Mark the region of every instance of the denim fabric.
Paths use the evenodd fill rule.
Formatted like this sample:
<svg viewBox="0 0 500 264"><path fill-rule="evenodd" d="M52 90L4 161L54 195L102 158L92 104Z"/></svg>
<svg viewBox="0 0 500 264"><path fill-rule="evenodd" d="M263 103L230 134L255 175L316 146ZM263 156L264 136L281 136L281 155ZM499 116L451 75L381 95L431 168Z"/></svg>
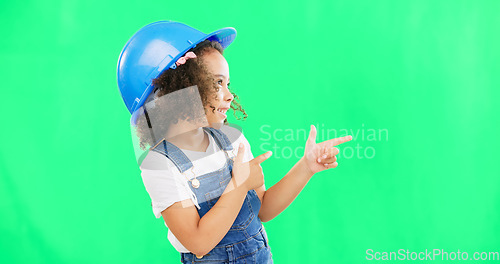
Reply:
<svg viewBox="0 0 500 264"><path fill-rule="evenodd" d="M232 263L236 264L243 263L257 263L261 264L272 263L272 257L268 243L267 235L258 216L261 204L256 192L251 189L247 194L239 213L229 231L216 247L200 259L191 253L181 253L181 263ZM200 188L195 188L189 185L199 201L200 209L197 209L201 219L216 203L231 179L233 162L229 157L228 152L233 149L232 144L224 133L217 129L206 127L204 129L214 138L220 149L224 150L226 154L226 163L221 169L202 175L196 177L200 182ZM159 152L163 154L168 158L172 160L181 173L189 169L193 166L191 162L182 151L172 144L164 141L163 149L157 148Z"/></svg>

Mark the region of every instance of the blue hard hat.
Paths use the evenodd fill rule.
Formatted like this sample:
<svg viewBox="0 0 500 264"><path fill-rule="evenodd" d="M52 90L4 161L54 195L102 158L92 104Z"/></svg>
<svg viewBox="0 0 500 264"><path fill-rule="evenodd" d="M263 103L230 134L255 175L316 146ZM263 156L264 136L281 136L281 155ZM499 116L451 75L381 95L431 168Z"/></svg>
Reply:
<svg viewBox="0 0 500 264"><path fill-rule="evenodd" d="M159 76L163 70L176 67L175 62L189 50L196 46L200 42L207 39L218 41L225 48L230 45L236 35L236 29L229 27L220 29L209 34L206 34L182 23L170 21L158 21L145 26L135 33L128 41L121 52L118 62L117 69L117 77L119 90L128 110L132 114L142 106L153 89L152 84L152 80Z"/></svg>

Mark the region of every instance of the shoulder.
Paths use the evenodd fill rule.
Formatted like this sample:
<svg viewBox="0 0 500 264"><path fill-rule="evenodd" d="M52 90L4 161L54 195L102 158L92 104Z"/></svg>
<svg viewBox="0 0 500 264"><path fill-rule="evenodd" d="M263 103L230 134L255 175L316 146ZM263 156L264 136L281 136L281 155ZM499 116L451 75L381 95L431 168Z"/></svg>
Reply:
<svg viewBox="0 0 500 264"><path fill-rule="evenodd" d="M149 152L140 166L141 174L142 179L147 191L150 195L153 201L153 204L158 204L159 201L169 200L181 195L184 199L186 196L183 187L183 181L184 179L173 163L166 157L162 154L154 151L149 151ZM160 204L167 204L163 202Z"/></svg>
<svg viewBox="0 0 500 264"><path fill-rule="evenodd" d="M154 170L170 170L174 165L166 156L162 154L155 151L149 150L147 154L144 159L140 165L140 167L141 171Z"/></svg>

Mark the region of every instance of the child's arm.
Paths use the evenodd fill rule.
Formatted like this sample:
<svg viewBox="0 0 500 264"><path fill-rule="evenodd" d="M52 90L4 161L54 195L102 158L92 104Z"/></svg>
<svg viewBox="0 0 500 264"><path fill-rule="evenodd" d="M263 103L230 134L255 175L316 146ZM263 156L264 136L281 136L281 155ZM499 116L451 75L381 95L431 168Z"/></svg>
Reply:
<svg viewBox="0 0 500 264"><path fill-rule="evenodd" d="M257 187L263 184L263 177L260 163L267 159L271 153L265 153L261 155L249 162L242 163L244 152L244 146L242 143L234 162L232 179L215 205L200 219L199 215L191 200L187 200L175 203L166 209L161 213L168 227L183 246L195 255L202 256L206 254L218 244L226 234L235 220L242 205L248 191Z"/></svg>
<svg viewBox="0 0 500 264"><path fill-rule="evenodd" d="M304 155L280 181L266 191L264 185L256 189L262 202L261 208L259 214L259 218L264 222L271 220L279 214L291 204L314 174L317 172L331 168L336 168L337 164L335 155L337 155L339 150L333 146L352 140L352 136L337 138L316 144L316 128L312 126L306 145Z"/></svg>

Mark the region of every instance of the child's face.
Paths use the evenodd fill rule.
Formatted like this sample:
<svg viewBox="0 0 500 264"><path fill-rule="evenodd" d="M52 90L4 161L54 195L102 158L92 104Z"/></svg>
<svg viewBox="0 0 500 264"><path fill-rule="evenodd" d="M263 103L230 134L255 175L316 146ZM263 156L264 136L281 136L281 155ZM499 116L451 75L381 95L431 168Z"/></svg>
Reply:
<svg viewBox="0 0 500 264"><path fill-rule="evenodd" d="M215 50L204 54L203 59L209 70L213 75L219 89L217 93L217 98L213 100L209 106L205 106L206 110L208 123L211 125L219 123L223 123L227 116L226 113L230 107L231 103L234 98L228 88L229 84L229 69L227 61L225 59L218 51ZM210 106L215 107L215 112Z"/></svg>

